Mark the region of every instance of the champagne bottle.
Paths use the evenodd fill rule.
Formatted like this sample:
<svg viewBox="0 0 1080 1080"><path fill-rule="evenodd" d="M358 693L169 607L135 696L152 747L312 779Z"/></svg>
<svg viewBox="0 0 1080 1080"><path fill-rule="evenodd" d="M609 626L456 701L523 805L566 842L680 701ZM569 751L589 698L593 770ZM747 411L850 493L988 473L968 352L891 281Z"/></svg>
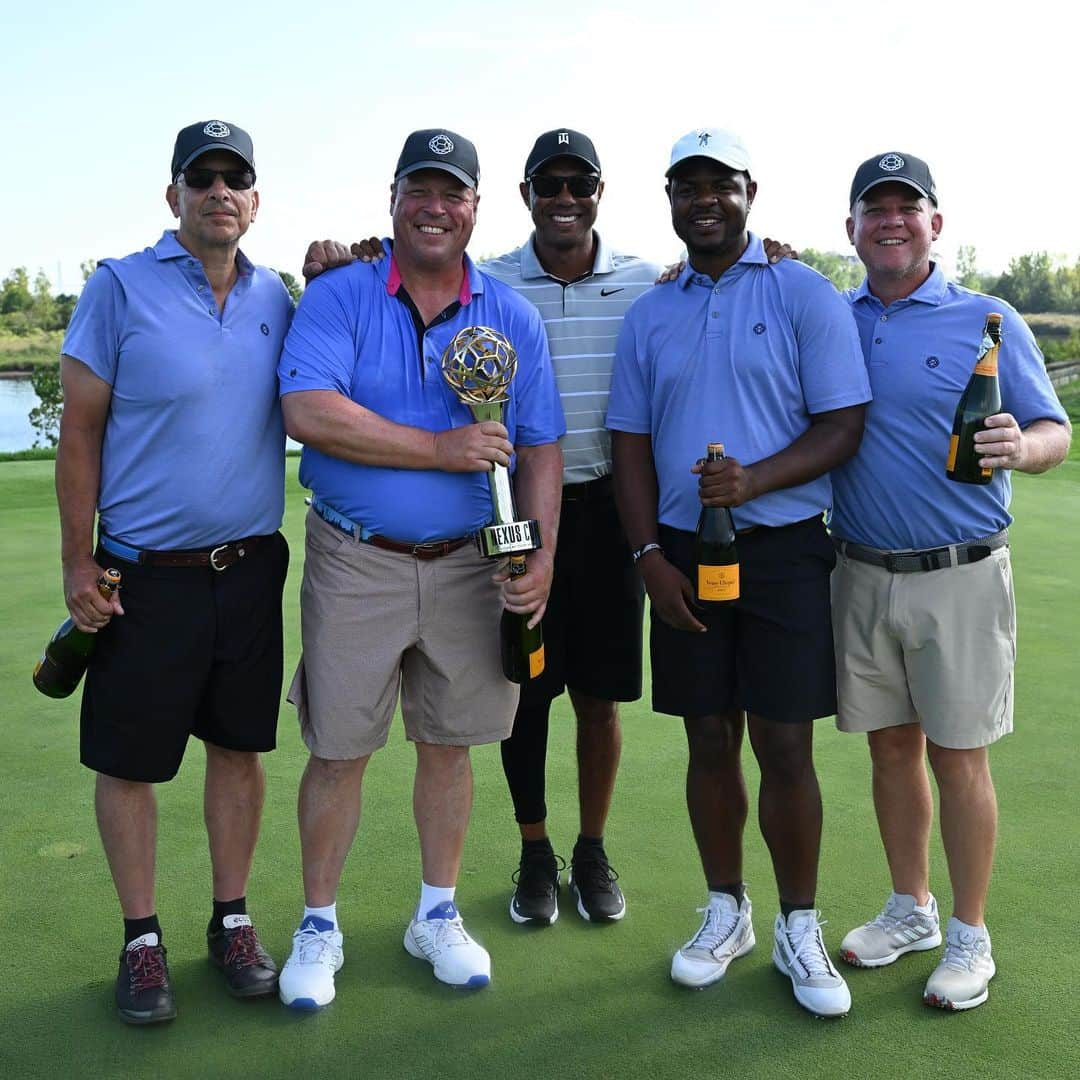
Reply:
<svg viewBox="0 0 1080 1080"><path fill-rule="evenodd" d="M1002 314L991 313L987 316L975 369L961 397L954 417L946 468L946 477L957 482L985 485L991 482L995 470L979 466L979 458L984 455L975 445L974 434L985 429L985 418L1001 411L1001 401L997 370L1001 335Z"/></svg>
<svg viewBox="0 0 1080 1080"><path fill-rule="evenodd" d="M48 643L33 672L33 684L40 692L52 698L65 698L74 691L85 672L96 644L97 634L79 630L70 616L58 628ZM106 569L97 582L98 590L105 599L109 599L119 587L121 575L116 569Z"/></svg>
<svg viewBox="0 0 1080 1080"><path fill-rule="evenodd" d="M697 586L696 591L698 603L707 610L738 599L739 595L739 564L735 541L735 532L730 508L703 506L700 513L696 533ZM708 443L706 461L717 461L724 459L724 446L720 443Z"/></svg>
<svg viewBox="0 0 1080 1080"><path fill-rule="evenodd" d="M500 624L500 641L503 672L507 679L518 684L527 682L543 673L545 660L542 627L542 621L530 629L527 624L532 615L515 613L504 609ZM518 577L526 573L526 560L524 555L511 555L509 562L510 577Z"/></svg>

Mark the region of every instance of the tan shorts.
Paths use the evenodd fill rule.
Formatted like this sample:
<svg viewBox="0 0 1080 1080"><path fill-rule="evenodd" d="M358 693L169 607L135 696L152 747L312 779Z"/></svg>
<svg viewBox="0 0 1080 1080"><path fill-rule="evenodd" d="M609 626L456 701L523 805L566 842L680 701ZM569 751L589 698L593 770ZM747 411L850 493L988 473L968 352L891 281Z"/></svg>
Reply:
<svg viewBox="0 0 1080 1080"><path fill-rule="evenodd" d="M347 761L370 754L385 744L400 690L405 730L409 740L442 745L473 745L503 740L511 731L520 689L502 675L498 631L503 602L500 588L490 580L495 568L470 544L446 556L425 561L357 541L310 511L306 520L306 559L301 595L303 653L287 699L298 707L302 737L313 755Z"/></svg>
<svg viewBox="0 0 1080 1080"><path fill-rule="evenodd" d="M929 740L944 748L967 749L986 746L1013 730L1013 677L1016 648L1015 606L1008 546L1003 546L979 562L927 572L895 573L839 554L832 578L832 608L837 667L838 727L845 732L868 732L918 721Z"/></svg>

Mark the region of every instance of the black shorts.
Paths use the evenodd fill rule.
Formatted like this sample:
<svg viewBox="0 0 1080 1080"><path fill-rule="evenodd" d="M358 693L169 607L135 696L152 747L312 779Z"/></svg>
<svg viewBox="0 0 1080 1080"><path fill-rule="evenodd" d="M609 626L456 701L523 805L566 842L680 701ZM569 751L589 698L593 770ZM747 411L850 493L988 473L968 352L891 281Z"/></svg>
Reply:
<svg viewBox="0 0 1080 1080"><path fill-rule="evenodd" d="M543 621L545 673L522 686L521 701L525 706L544 705L563 692L565 686L586 695L608 701L636 701L642 694L642 648L643 592L616 510L610 477L564 489L552 587Z"/></svg>
<svg viewBox="0 0 1080 1080"><path fill-rule="evenodd" d="M114 617L98 637L83 693L81 716L81 762L89 768L120 779L157 783L171 779L180 767L189 734L232 751L271 751L275 746L283 666L281 598L289 561L288 544L279 532L251 547L244 558L220 572L207 568L149 566L127 561L99 549L95 556L100 565L117 567L122 573L121 602L126 614Z"/></svg>
<svg viewBox="0 0 1080 1080"><path fill-rule="evenodd" d="M695 633L673 629L654 612L651 623L653 710L686 718L713 715L739 709L771 721L804 722L836 713L835 673L830 600L830 574L836 560L833 545L820 518L776 528L757 527L736 537L740 566L740 598L713 615L697 613L709 632ZM661 526L659 540L669 561L695 582L694 534Z"/></svg>

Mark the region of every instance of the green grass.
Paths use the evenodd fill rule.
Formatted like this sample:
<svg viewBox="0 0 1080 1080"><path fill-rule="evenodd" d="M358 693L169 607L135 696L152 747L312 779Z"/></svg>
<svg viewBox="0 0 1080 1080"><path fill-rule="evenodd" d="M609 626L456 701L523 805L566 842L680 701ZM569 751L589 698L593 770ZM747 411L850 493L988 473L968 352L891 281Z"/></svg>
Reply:
<svg viewBox="0 0 1080 1080"><path fill-rule="evenodd" d="M686 751L680 725L640 704L626 707L624 759L608 836L630 905L625 922L608 928L583 925L566 901L557 925L529 933L510 923L506 909L518 844L495 746L474 752L477 796L458 895L470 927L493 953L494 985L477 995L454 994L401 950L401 934L418 886L418 858L409 802L413 755L398 731L368 769L363 822L338 899L347 948L334 1005L316 1015L294 1016L274 1001L231 1001L204 955L210 884L201 815L201 753L194 743L178 779L160 789L159 901L180 1013L175 1023L148 1030L126 1028L113 1017L111 990L120 942L119 912L91 815L92 776L77 764L77 702L52 702L34 693L28 676L36 654L62 615L50 462L14 462L0 466L0 555L10 574L0 605L0 671L9 689L0 719L3 736L0 860L4 876L0 1054L6 1077L585 1077L589 1078L782 1077L1074 1077L1080 1070L1075 984L1080 955L1075 928L1078 765L1075 660L1080 650L1080 582L1074 533L1080 517L1080 462L1074 459L1044 478L1017 477L1013 539L1020 613L1017 731L993 750L1002 816L998 866L988 908L999 969L989 1004L962 1016L929 1011L918 1000L934 954L915 955L879 972L848 971L854 1008L842 1022L819 1022L800 1010L769 961L769 932L776 904L770 869L756 825L748 827L746 876L757 908L758 948L709 991L683 991L667 978L671 953L695 927L703 890L681 794ZM889 887L872 815L864 741L821 721L816 750L826 812L819 896L830 945L880 907ZM284 706L278 751L267 757L268 801L249 897L263 940L278 957L285 955L301 904L294 797L305 757L290 706ZM571 721L562 701L553 719L549 767L550 819L558 848L567 853L576 829ZM286 607L288 665L296 660L303 505L291 462L286 529L294 554ZM950 899L939 841L931 852L934 885L946 910Z"/></svg>
<svg viewBox="0 0 1080 1080"><path fill-rule="evenodd" d="M60 350L64 331L49 331L35 330L25 335L16 335L0 331L0 371L26 372L38 366L56 366L59 361Z"/></svg>

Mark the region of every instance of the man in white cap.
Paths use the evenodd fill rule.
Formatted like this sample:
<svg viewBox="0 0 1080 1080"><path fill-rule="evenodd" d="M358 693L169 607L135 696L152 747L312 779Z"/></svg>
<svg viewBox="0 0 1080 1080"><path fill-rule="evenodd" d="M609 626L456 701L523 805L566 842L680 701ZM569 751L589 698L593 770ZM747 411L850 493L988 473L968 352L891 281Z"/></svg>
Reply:
<svg viewBox="0 0 1080 1080"><path fill-rule="evenodd" d="M689 745L687 803L709 893L701 928L673 957L672 979L697 988L711 984L755 944L750 905L742 879L742 837L748 806L739 753L745 727L761 770L759 819L776 875L781 909L774 922L773 962L790 980L798 1004L820 1016L841 1016L850 1009L850 993L824 948L816 899L822 806L812 758L813 719L835 713L835 679L830 620L829 577L835 555L822 518L832 503L828 471L856 452L869 387L852 319L843 300L825 278L791 259L770 265L760 240L746 229L757 188L748 152L738 135L707 127L681 137L672 150L666 190L675 231L690 255L676 283L644 294L628 311L619 340L607 424L612 431L616 495L626 533L652 604L651 648L654 710L683 717ZM742 593L717 613L703 611L695 603L695 528L702 505L731 507L736 530ZM725 461L699 464L707 443L722 440L729 454Z"/></svg>

